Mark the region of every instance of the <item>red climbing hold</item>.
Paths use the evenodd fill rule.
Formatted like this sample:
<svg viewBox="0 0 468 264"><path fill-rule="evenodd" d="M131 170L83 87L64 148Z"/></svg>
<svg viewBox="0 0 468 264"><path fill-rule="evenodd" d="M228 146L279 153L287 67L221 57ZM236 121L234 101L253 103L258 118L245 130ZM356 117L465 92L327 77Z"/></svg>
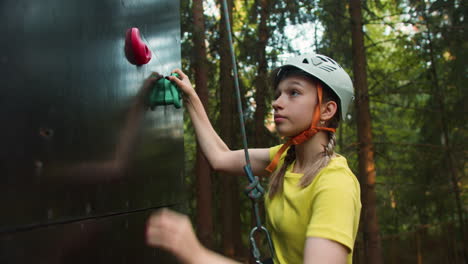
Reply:
<svg viewBox="0 0 468 264"><path fill-rule="evenodd" d="M125 49L125 55L129 62L135 65L142 65L148 63L151 59L152 54L150 50L141 38L140 34L139 29L134 27L130 29L126 32Z"/></svg>

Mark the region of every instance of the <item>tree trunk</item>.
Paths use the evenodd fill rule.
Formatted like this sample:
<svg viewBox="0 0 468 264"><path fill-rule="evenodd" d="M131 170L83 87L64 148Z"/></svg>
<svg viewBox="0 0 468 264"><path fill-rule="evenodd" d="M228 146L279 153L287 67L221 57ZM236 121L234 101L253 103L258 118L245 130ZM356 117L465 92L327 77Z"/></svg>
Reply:
<svg viewBox="0 0 468 264"><path fill-rule="evenodd" d="M415 233L416 244L417 260L417 264L423 264L422 246L421 243L422 245L421 239L422 241L421 233L424 230L420 229L417 229Z"/></svg>
<svg viewBox="0 0 468 264"><path fill-rule="evenodd" d="M255 130L254 147L266 147L267 143L266 138L265 118L267 109L266 104L266 96L268 87L267 82L268 76L267 69L266 48L270 34L267 25L267 21L270 15L270 10L271 0L260 0L260 22L258 26L258 33L259 39L257 45L256 54L258 63L257 74L255 81L255 99L256 107L254 115Z"/></svg>
<svg viewBox="0 0 468 264"><path fill-rule="evenodd" d="M362 22L361 5L360 0L350 0L350 10L352 38L354 83L356 95L357 124L359 147L359 176L361 184L363 209L362 214L363 219L364 243L364 248L366 263L378 264L383 263L382 256L381 243L376 208L376 193L375 189L376 177L374 158L374 149L372 141L371 120L369 105L368 86L367 82L366 63Z"/></svg>
<svg viewBox="0 0 468 264"><path fill-rule="evenodd" d="M235 132L237 128L233 126L238 122L233 121L237 118L237 108L235 102L235 96L234 83L232 73L233 67L231 59L229 43L225 21L224 12L222 12L220 27L220 44L219 48L220 60L220 85L221 89L220 96L220 135L227 145L231 147L235 139ZM240 212L239 189L237 176L226 174L221 176L221 207L222 229L222 245L224 256L234 257L240 254L239 250L242 248L240 227L241 223L240 218ZM227 0L229 13L229 16L232 17L232 0Z"/></svg>
<svg viewBox="0 0 468 264"><path fill-rule="evenodd" d="M197 196L197 208L196 223L198 236L202 244L209 248L213 248L213 234L212 199L211 195L212 191L211 174L211 169L206 158L197 143L195 171ZM193 63L195 74L195 87L198 95L207 112L208 110L208 89L207 82L208 70L205 40L205 23L203 9L203 0L195 0L192 5L192 9L194 22L193 40L194 48L194 56Z"/></svg>

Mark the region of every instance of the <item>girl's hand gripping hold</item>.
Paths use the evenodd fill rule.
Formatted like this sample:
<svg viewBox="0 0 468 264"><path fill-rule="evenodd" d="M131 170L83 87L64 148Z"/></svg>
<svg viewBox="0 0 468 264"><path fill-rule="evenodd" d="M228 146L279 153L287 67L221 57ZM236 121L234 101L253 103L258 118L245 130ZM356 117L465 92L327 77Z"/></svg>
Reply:
<svg viewBox="0 0 468 264"><path fill-rule="evenodd" d="M179 69L176 69L172 71L172 73L176 73L180 76L179 77L173 76L167 76L166 78L171 81L175 83L181 90L186 97L190 97L191 96L196 95L196 93L187 75Z"/></svg>

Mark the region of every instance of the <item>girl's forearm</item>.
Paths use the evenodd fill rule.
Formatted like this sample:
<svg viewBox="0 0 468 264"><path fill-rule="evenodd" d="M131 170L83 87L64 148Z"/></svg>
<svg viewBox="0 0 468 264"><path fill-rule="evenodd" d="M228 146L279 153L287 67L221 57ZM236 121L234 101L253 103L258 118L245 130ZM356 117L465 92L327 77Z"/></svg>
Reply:
<svg viewBox="0 0 468 264"><path fill-rule="evenodd" d="M198 143L204 154L213 168L216 168L218 158L220 157L222 152L231 151L228 147L216 132L210 122L206 112L201 101L198 96L194 92L194 94L186 96L185 101L185 106L188 111L192 121L195 131L197 138Z"/></svg>

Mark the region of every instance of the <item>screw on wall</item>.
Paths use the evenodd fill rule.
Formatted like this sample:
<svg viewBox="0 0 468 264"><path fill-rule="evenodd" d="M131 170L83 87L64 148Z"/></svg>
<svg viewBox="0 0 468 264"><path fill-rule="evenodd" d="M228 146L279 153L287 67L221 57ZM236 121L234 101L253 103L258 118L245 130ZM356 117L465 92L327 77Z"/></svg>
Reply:
<svg viewBox="0 0 468 264"><path fill-rule="evenodd" d="M49 128L43 128L43 127L39 129L39 132L40 136L46 139L51 139L54 135L54 130Z"/></svg>

